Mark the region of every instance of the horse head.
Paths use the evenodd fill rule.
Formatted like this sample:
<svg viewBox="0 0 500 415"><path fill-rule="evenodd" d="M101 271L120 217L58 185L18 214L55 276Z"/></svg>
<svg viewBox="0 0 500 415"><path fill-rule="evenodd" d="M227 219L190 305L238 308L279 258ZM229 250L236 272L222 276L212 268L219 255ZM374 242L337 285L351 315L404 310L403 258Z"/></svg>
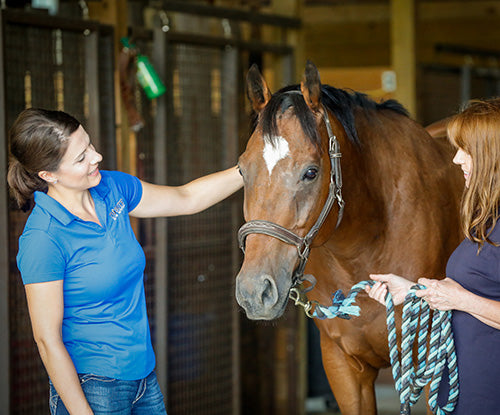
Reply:
<svg viewBox="0 0 500 415"><path fill-rule="evenodd" d="M240 243L245 251L245 258L236 280L236 298L250 319L273 319L281 316L285 309L298 267L302 271L311 246L322 244L333 231L342 208L340 162L333 159L341 156L336 147L343 140L344 130L334 116L331 120L321 102L321 85L318 70L312 63L308 62L301 84L284 88L273 95L256 66L252 66L247 75L247 93L253 108L258 115L256 127L248 142L246 150L239 159L239 167L244 180L244 216L247 223L240 231ZM337 136L333 136L331 122Z"/></svg>
<svg viewBox="0 0 500 415"><path fill-rule="evenodd" d="M307 293L307 301L301 301L317 310L317 304L328 304L338 290L348 290L356 283L368 279L369 273L395 273L414 280L423 275L436 276L444 275L446 259L459 242L459 204L463 183L462 172L451 163L454 150L446 139L433 138L407 114L406 110L394 100L376 102L361 93L322 85L316 67L308 62L301 84L285 87L273 95L256 67L250 69L247 80L248 96L258 117L255 129L238 163L244 179L244 215L247 222L241 227L238 236L240 245L245 251L244 261L236 280L236 298L250 319L275 319L283 313L291 293L296 293L294 286L306 270L318 280L315 289ZM324 367L343 415L376 414L373 383L379 368L387 366L390 360L387 345L385 308L361 295L356 301L363 313L348 322L338 318L314 319L320 331Z"/></svg>

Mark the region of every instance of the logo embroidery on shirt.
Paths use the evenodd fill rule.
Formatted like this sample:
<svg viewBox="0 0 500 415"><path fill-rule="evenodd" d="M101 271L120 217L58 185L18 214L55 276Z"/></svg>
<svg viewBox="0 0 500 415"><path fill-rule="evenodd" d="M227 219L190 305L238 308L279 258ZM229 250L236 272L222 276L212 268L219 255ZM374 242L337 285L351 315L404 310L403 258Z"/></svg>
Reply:
<svg viewBox="0 0 500 415"><path fill-rule="evenodd" d="M125 205L122 199L120 199L116 204L114 208L110 211L110 215L113 220L115 220L117 219L119 214L122 212L125 207Z"/></svg>

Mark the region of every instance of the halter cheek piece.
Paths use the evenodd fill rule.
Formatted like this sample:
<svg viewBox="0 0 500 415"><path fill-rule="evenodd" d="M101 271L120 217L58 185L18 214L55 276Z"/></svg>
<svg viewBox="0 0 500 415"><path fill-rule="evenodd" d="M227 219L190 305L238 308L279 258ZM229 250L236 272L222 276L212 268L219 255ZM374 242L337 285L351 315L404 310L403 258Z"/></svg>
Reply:
<svg viewBox="0 0 500 415"><path fill-rule="evenodd" d="M324 107L323 118L325 123L329 139L329 146L328 148L331 168L330 175L329 193L321 212L315 223L306 235L302 237L287 229L273 222L262 220L254 220L246 222L238 231L238 239L240 248L245 252L245 241L247 236L253 233L264 234L278 239L285 243L296 246L298 253L299 263L292 276L292 286L295 287L305 280L309 280L313 285L303 292L308 291L314 287L314 282L309 278L304 277L303 273L310 253L310 249L312 242L328 216L331 209L335 201L337 201L339 208L336 227L338 227L342 219L345 202L342 197L342 178L340 162L341 155L337 138L333 133L326 109ZM301 93L298 91L291 91L288 93Z"/></svg>

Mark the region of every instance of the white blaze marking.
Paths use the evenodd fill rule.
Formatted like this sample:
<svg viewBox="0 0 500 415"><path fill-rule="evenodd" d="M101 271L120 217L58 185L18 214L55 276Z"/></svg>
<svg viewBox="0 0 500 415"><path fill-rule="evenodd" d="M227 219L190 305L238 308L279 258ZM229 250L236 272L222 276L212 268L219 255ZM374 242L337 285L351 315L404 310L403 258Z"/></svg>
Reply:
<svg viewBox="0 0 500 415"><path fill-rule="evenodd" d="M271 140L266 138L263 153L263 157L266 163L269 172L269 176L271 176L272 171L277 163L282 159L286 157L289 153L289 146L287 141L283 137L279 136L274 138L273 140L276 144L275 145L271 144Z"/></svg>

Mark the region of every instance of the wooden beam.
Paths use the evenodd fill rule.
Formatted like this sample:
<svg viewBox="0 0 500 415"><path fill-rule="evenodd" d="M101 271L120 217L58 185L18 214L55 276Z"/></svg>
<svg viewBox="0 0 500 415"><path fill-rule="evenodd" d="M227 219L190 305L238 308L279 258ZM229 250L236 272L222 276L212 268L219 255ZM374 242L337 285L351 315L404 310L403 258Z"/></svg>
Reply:
<svg viewBox="0 0 500 415"><path fill-rule="evenodd" d="M427 1L419 2L418 9L418 15L420 20L441 20L470 19L478 18L488 20L498 20L500 15L500 2L497 0L490 0L486 1L482 0L475 0L473 1Z"/></svg>
<svg viewBox="0 0 500 415"><path fill-rule="evenodd" d="M390 18L390 12L388 4L376 4L372 5L362 4L354 4L352 5L336 5L312 6L304 7L302 16L304 20L303 24L335 24L340 23L344 24L348 23L375 22L388 22Z"/></svg>
<svg viewBox="0 0 500 415"><path fill-rule="evenodd" d="M286 74L286 71L284 71L282 82L283 85L298 82L297 78L302 72L307 58L305 55L305 44L303 27L301 23L300 26L287 29L284 34L284 38L287 45L294 45L293 68L292 73ZM272 0L271 4L272 10L276 14L285 16L299 20L305 11L304 0Z"/></svg>
<svg viewBox="0 0 500 415"><path fill-rule="evenodd" d="M396 74L397 88L395 92L395 96L408 110L413 117L416 118L416 51L415 44L416 10L415 0L391 0L391 65Z"/></svg>
<svg viewBox="0 0 500 415"><path fill-rule="evenodd" d="M388 22L391 17L390 4L366 4L358 3L349 5L345 4L319 5L312 5L305 7L301 16L305 23L330 23L344 23L355 22L359 23L366 22ZM419 19L424 21L427 20L449 20L469 18L479 18L489 20L498 20L500 13L500 2L496 0L452 1L436 1L419 1L417 5Z"/></svg>
<svg viewBox="0 0 500 415"><path fill-rule="evenodd" d="M319 67L344 67L367 66L390 66L390 38L389 21L386 22L376 22L368 24L362 24L353 22L315 25L308 22L304 23L304 34L307 54L307 58L312 60Z"/></svg>

